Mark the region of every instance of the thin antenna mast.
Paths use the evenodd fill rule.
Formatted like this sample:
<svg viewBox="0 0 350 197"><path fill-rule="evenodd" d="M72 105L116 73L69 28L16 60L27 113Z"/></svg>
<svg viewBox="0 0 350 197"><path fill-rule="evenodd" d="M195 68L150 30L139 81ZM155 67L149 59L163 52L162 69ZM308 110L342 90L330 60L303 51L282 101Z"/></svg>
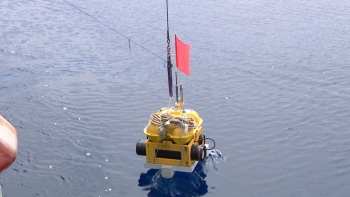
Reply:
<svg viewBox="0 0 350 197"><path fill-rule="evenodd" d="M168 0L166 0L167 17L167 49L167 68L168 78L169 94L170 97L173 97L173 93L172 76L172 65L171 61L170 44L169 27L168 14Z"/></svg>

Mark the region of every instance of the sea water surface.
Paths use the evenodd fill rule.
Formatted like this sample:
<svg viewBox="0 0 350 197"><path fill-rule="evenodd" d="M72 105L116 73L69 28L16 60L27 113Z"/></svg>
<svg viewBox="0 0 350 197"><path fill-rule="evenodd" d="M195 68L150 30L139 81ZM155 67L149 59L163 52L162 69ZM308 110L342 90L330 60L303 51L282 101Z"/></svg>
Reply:
<svg viewBox="0 0 350 197"><path fill-rule="evenodd" d="M90 16L83 13L62 0L53 1L41 0L0 0L0 114L12 123L18 131L19 150L17 159L13 165L0 175L3 193L7 197L41 196L50 197L72 196L93 197L118 196L227 196L250 197L257 196L280 197L316 197L320 196L345 197L350 195L350 65L350 2L342 0L306 1L299 0L283 1L261 0L215 0L201 1L169 0L169 17L171 42L175 33L184 42L191 45L191 73L190 78L181 73L179 77L184 86L184 96L186 107L196 110L204 120L203 130L207 136L216 140L216 149L206 161L199 164L193 173L178 173L170 180L161 178L158 171L143 168L145 158L135 154L135 145L138 139L146 139L143 130L149 119L150 114L169 104L165 63L166 55L166 1L106 0L66 0Z"/></svg>

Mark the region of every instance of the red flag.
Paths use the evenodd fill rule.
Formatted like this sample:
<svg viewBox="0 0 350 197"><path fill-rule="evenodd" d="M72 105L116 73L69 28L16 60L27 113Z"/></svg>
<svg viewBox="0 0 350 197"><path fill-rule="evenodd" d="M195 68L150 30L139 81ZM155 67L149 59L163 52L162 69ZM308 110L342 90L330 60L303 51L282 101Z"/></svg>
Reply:
<svg viewBox="0 0 350 197"><path fill-rule="evenodd" d="M178 39L176 35L175 36L175 41L176 59L176 64L178 69L183 72L187 75L189 76L190 74L190 45L184 43L180 40Z"/></svg>

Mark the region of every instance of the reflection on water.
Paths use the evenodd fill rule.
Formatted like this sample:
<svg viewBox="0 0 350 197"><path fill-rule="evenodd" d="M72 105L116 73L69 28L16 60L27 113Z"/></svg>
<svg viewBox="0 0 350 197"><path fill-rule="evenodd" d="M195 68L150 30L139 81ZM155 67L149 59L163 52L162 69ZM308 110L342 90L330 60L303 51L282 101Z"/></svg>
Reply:
<svg viewBox="0 0 350 197"><path fill-rule="evenodd" d="M207 173L212 167L216 170L218 170L216 165L222 162L227 161L227 157L218 150L211 150L207 158L203 162L199 162L192 173L180 172L175 172L174 176L170 179L166 179L161 176L161 171L157 169L150 169L145 173L141 173L138 186L144 187L144 190L149 190L148 196L152 197L161 196L171 197L178 196L184 197L201 196L208 192L208 186L205 179L207 175Z"/></svg>
<svg viewBox="0 0 350 197"><path fill-rule="evenodd" d="M192 173L180 172L175 172L174 176L170 179L166 179L161 176L160 170L152 169L148 170L147 173L141 173L139 181L139 186L144 187L144 190L149 190L148 196L156 197L157 196L164 196L168 197L181 196L202 196L208 192L208 186L205 180L206 175L204 166L205 166L204 161L198 163L196 167Z"/></svg>

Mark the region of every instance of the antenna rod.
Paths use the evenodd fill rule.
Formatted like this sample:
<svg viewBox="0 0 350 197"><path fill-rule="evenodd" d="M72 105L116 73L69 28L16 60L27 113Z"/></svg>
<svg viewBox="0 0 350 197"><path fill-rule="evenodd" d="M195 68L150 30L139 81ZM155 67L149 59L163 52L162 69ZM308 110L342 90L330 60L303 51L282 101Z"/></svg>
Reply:
<svg viewBox="0 0 350 197"><path fill-rule="evenodd" d="M183 100L184 102L183 97L183 87L181 82L180 85L180 101L182 104L183 106Z"/></svg>
<svg viewBox="0 0 350 197"><path fill-rule="evenodd" d="M167 17L167 49L167 67L168 79L169 95L171 97L173 97L173 93L172 76L172 65L171 61L170 44L169 27L168 16L168 0L166 0Z"/></svg>
<svg viewBox="0 0 350 197"><path fill-rule="evenodd" d="M176 80L176 101L177 103L179 99L178 90L179 87L178 86L177 73L178 72L175 72Z"/></svg>

